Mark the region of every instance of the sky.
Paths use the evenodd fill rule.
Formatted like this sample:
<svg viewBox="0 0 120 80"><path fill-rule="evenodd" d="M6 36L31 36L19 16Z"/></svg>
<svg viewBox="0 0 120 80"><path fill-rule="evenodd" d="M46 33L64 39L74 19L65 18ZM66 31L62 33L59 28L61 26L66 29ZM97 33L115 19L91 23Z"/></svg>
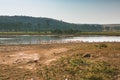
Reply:
<svg viewBox="0 0 120 80"><path fill-rule="evenodd" d="M55 18L53 19L61 20L72 23L90 24L120 24L120 0L0 0L0 15L11 15L9 16L20 15L27 16L40 17Z"/></svg>

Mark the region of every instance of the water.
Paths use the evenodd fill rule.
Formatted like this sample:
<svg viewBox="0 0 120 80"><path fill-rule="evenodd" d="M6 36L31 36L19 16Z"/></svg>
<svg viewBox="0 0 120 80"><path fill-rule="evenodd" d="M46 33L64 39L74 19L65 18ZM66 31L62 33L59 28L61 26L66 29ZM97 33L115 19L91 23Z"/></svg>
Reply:
<svg viewBox="0 0 120 80"><path fill-rule="evenodd" d="M73 41L88 42L120 42L120 36L105 36L93 35L81 36L73 37L75 36L71 37L67 36L62 37L64 36L46 36L42 35L44 36L32 35L17 35L15 36L0 36L0 45L3 44L37 44L44 43L48 42L46 43L55 42L69 42Z"/></svg>

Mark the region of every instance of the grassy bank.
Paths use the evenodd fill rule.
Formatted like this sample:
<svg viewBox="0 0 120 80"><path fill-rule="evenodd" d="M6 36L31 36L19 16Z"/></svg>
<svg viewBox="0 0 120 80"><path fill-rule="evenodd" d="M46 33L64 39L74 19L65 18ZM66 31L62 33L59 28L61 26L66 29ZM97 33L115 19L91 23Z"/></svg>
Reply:
<svg viewBox="0 0 120 80"><path fill-rule="evenodd" d="M0 32L0 35L71 35L75 36L84 35L101 35L114 36L120 36L120 32L78 32L70 34L71 33L67 34L69 33L61 33L59 34L50 32L50 31L46 32Z"/></svg>
<svg viewBox="0 0 120 80"><path fill-rule="evenodd" d="M114 36L120 36L120 32L79 32L74 35L101 35Z"/></svg>
<svg viewBox="0 0 120 80"><path fill-rule="evenodd" d="M51 33L49 32L0 32L0 35L51 35Z"/></svg>

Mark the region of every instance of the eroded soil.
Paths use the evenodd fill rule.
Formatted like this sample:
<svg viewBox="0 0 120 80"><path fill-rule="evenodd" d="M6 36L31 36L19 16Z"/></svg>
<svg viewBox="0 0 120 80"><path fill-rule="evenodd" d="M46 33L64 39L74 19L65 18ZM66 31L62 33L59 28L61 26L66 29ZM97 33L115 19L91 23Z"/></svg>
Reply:
<svg viewBox="0 0 120 80"><path fill-rule="evenodd" d="M53 46L49 45L17 45L15 46L0 46L0 64L5 64L13 66L14 65L20 68L35 69L36 67L36 65L39 61L39 64L44 65L42 64L47 65L51 64L49 63L53 61L54 61L61 56L58 56L59 54L67 51L71 49L71 47L67 46L59 46L58 44L58 47Z"/></svg>

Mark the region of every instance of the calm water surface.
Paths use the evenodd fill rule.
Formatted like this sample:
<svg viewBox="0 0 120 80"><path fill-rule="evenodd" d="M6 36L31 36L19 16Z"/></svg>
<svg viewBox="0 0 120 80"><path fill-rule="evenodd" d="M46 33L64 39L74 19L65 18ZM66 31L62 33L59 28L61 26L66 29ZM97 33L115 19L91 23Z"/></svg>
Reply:
<svg viewBox="0 0 120 80"><path fill-rule="evenodd" d="M47 43L52 42L67 42L74 41L89 42L120 42L120 36L105 36L93 35L95 36L91 35L84 36L70 37L65 36L67 37L63 36L65 37L61 36L46 36L42 35L44 36L32 35L17 35L15 36L0 36L0 44L35 44L44 43L49 42Z"/></svg>

